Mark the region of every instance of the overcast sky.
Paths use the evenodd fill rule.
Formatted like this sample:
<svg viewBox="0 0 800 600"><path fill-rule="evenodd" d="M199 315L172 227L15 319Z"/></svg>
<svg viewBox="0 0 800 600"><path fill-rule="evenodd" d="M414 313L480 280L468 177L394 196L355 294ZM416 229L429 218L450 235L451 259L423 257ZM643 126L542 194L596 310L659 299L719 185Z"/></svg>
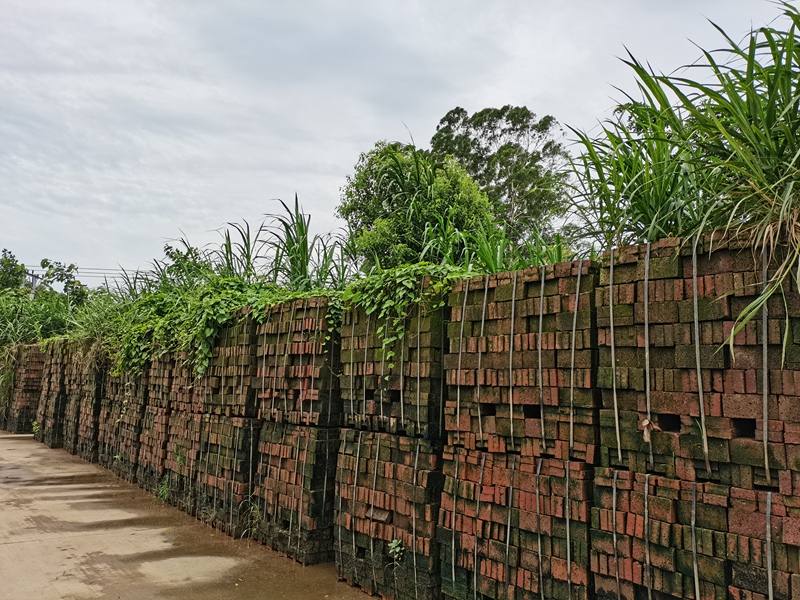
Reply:
<svg viewBox="0 0 800 600"><path fill-rule="evenodd" d="M610 111L621 94L613 88L631 89L633 76L619 60L627 48L658 70L668 72L699 57L696 44L709 49L721 44L709 18L737 37L776 18L780 10L768 0L603 0L538 1L528 0L298 0L292 1L0 0L0 247L7 247L30 266L47 257L91 268L142 267L161 254L165 242L185 234L197 246L215 239L215 230L229 221L259 222L263 214L279 210L276 198L291 201L296 193L318 232L341 226L334 216L340 190L358 157L380 139L410 141L426 146L441 116L457 105L473 112L489 106L525 105L540 115L551 114L562 123L589 130Z"/></svg>

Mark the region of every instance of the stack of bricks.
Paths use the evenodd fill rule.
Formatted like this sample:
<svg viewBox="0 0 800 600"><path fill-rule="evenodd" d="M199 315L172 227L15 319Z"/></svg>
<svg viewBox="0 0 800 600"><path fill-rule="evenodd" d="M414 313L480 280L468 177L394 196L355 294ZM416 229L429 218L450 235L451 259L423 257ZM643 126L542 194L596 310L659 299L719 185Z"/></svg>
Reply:
<svg viewBox="0 0 800 600"><path fill-rule="evenodd" d="M259 512L256 518L258 539L269 547L306 565L329 562L334 559L333 544L334 483L339 445L339 429L271 422L266 421L261 431L258 464L254 480Z"/></svg>
<svg viewBox="0 0 800 600"><path fill-rule="evenodd" d="M616 598L616 573L607 534L612 531L608 500L615 468L635 473L617 472L619 501L623 490L631 495L633 506L617 506L618 552L621 585L632 599L649 587L667 597L695 597L695 583L700 586L700 598L765 598L770 572L776 598L800 596L800 585L789 585L800 571L800 564L785 557L797 555L800 538L772 536L774 564L766 566L766 495L770 496L773 526L796 527L794 495L800 490L800 461L792 459L800 428L796 371L800 364L800 337L793 333L800 318L800 299L795 281L785 282L785 300L778 295L767 303L766 320L761 312L735 336L732 350L726 341L743 309L756 298L763 288L762 262L742 240L702 240L694 258L691 241L663 240L648 246L625 248L615 256L613 282L609 266L604 267L597 296L600 356L599 379L603 400L600 424L603 472L598 475L596 492L604 494L593 523L592 564L598 587ZM656 514L643 526L644 473L649 473L649 507L660 507L666 497L674 505L668 513ZM696 540L687 542L687 495L694 486L696 517ZM789 323L786 370L781 369L782 343ZM699 555L697 574L687 556ZM613 299L614 336L611 332L611 299ZM767 421L762 417L766 396ZM649 283L645 297L645 268ZM649 545L651 568L647 569ZM612 338L615 363L612 369Z"/></svg>
<svg viewBox="0 0 800 600"><path fill-rule="evenodd" d="M342 373L340 380L344 426L367 431L379 431L434 440L441 438L443 394L442 357L445 342L442 310L429 308L429 303L424 302L412 310L404 326L405 334L401 337L393 330L392 319L381 321L374 315L368 315L363 308L355 308L345 311L343 316L341 353ZM401 338L384 346L384 339Z"/></svg>
<svg viewBox="0 0 800 600"><path fill-rule="evenodd" d="M214 527L235 537L251 533L253 520L252 483L261 424L258 419L207 414L201 422L200 445L197 464L196 503L196 513L200 519Z"/></svg>
<svg viewBox="0 0 800 600"><path fill-rule="evenodd" d="M209 365L195 391L197 404L202 403L202 412L209 414L252 418L256 416L255 392L252 386L252 379L256 373L255 358L255 325L252 317L247 310L234 315L234 321L226 327L218 334Z"/></svg>
<svg viewBox="0 0 800 600"><path fill-rule="evenodd" d="M100 403L107 408L108 416L104 421L105 426L101 428L99 439L101 462L111 464L110 468L120 477L131 482L136 481L136 477L145 409L146 409L148 388L144 375L125 375L107 375L103 388L103 398Z"/></svg>
<svg viewBox="0 0 800 600"><path fill-rule="evenodd" d="M333 516L334 482L341 416L338 374L338 314L327 297L294 299L268 308L256 330L256 376L252 381L263 425L260 439L258 461L254 482L255 535L268 546L306 565L333 561Z"/></svg>
<svg viewBox="0 0 800 600"><path fill-rule="evenodd" d="M33 438L51 448L62 448L64 443L64 425L66 405L65 374L65 367L67 359L67 345L65 340L53 340L48 342L44 350L44 364L42 384L42 391L37 409L37 423L38 427Z"/></svg>
<svg viewBox="0 0 800 600"><path fill-rule="evenodd" d="M39 345L19 345L13 350L14 370L13 388L11 389L8 407L6 427L9 432L19 434L32 432L32 424L36 417L36 412L41 394L44 363L44 358Z"/></svg>
<svg viewBox="0 0 800 600"><path fill-rule="evenodd" d="M446 444L444 454L445 486L439 520L443 592L446 598L591 598L591 578L589 574L589 506L591 501L593 469L599 454L597 431L600 399L594 389L594 369L597 363L594 293L599 274L597 266L587 260L474 278L457 283L448 301L452 314L448 332L450 351L446 358L446 375L449 391L445 411Z"/></svg>
<svg viewBox="0 0 800 600"><path fill-rule="evenodd" d="M79 399L78 403L79 407L76 452L78 456L89 462L99 462L99 432L103 382L104 382L106 365L93 363L85 366L81 382Z"/></svg>
<svg viewBox="0 0 800 600"><path fill-rule="evenodd" d="M64 437L63 446L70 454L78 454L78 436L81 399L84 385L85 367L85 359L81 347L73 342L68 342L66 350L66 356L64 372L64 384L66 397L64 421Z"/></svg>
<svg viewBox="0 0 800 600"><path fill-rule="evenodd" d="M189 514L194 514L195 508L195 496L196 478L201 447L201 433L205 416L197 413L181 411L173 411L170 415L166 450L165 467L165 472L168 482L168 491L166 500Z"/></svg>
<svg viewBox="0 0 800 600"><path fill-rule="evenodd" d="M141 432L139 438L139 446L136 465L136 482L144 489L153 493L157 493L164 498L167 494L165 488L168 478L165 473L169 423L172 407L171 397L172 393L173 379L178 369L178 360L176 352L168 352L152 359L147 372L146 383L147 402L144 406L140 422Z"/></svg>
<svg viewBox="0 0 800 600"><path fill-rule="evenodd" d="M341 353L342 371L340 382L344 426L336 475L335 524L337 571L348 583L384 597L398 600L440 597L439 547L435 531L442 480L442 413L446 390L444 383L442 354L445 350L445 309L435 307L439 298L428 298L426 278L419 283L424 300L407 308L408 317L397 332L393 319L381 319L358 306L350 308L343 313Z"/></svg>
<svg viewBox="0 0 800 600"><path fill-rule="evenodd" d="M433 600L441 597L441 583L438 546L436 539L436 522L442 490L441 446L423 439L378 432L369 432L346 429L342 433L336 478L336 556L339 575L353 585L386 598Z"/></svg>
<svg viewBox="0 0 800 600"><path fill-rule="evenodd" d="M172 354L175 364L171 380L170 405L171 410L187 413L201 414L203 410L203 388L200 384L200 379L196 374L188 360L187 352L176 352Z"/></svg>
<svg viewBox="0 0 800 600"><path fill-rule="evenodd" d="M300 299L270 307L256 331L257 375L252 381L259 405L259 416L266 421L323 427L339 427L341 417L341 405L338 376L339 367L338 337L331 329L330 301L325 297Z"/></svg>

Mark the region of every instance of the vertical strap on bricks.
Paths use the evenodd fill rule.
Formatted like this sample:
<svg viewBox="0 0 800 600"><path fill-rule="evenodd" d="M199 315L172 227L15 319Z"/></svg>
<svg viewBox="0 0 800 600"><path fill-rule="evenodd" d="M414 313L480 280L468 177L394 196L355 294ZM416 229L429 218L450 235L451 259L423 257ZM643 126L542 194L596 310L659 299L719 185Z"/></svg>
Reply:
<svg viewBox="0 0 800 600"><path fill-rule="evenodd" d="M485 278L481 320L480 334L478 342L478 351L476 377L477 380L476 401L478 416L479 433L481 441L483 441L483 437L482 416L480 406L481 397L482 357L482 344L484 340L485 320L488 296L489 275L486 275Z"/></svg>
<svg viewBox="0 0 800 600"><path fill-rule="evenodd" d="M452 528L451 553L451 572L452 580L455 585L456 577L456 535L457 531L456 524L457 511L458 491L459 463L459 456L458 449L454 447L455 468L453 498L453 510L451 526Z"/></svg>
<svg viewBox="0 0 800 600"><path fill-rule="evenodd" d="M234 457L233 465L231 469L230 493L229 504L230 502L229 521L229 535L233 536L235 535L233 527L233 514L234 496L236 481L235 482L236 467L238 460L238 452L241 436L241 427L236 427L237 431L235 440Z"/></svg>
<svg viewBox="0 0 800 600"><path fill-rule="evenodd" d="M300 346L298 371L295 377L300 378L300 388L298 393L300 402L299 411L299 422L302 422L303 410L303 383L306 378L304 371L304 358L307 352L307 346L311 335L306 326L308 306L309 302L307 298L304 301L303 314L303 318L300 326L299 337L301 341ZM297 407L293 407L293 410L297 410ZM305 340L303 341L304 336ZM313 357L313 349L312 354Z"/></svg>
<svg viewBox="0 0 800 600"><path fill-rule="evenodd" d="M350 418L354 419L355 412L354 407L354 388L355 366L355 344L356 340L355 331L355 308L350 311L351 323L350 348L350 369L351 373L350 378L350 399L351 403L350 414Z"/></svg>
<svg viewBox="0 0 800 600"><path fill-rule="evenodd" d="M385 383L384 379L385 373L385 359L386 347L381 341L381 366L380 377L381 381L379 394L380 400L380 413L381 421L383 421L384 413L383 407L384 397L384 387ZM389 323L388 316L384 324L383 330L384 332L383 337L387 337L388 333Z"/></svg>
<svg viewBox="0 0 800 600"><path fill-rule="evenodd" d="M403 338L398 340L400 344L400 422L400 426L404 431L405 427L405 416L404 412L405 400L405 360L406 340L407 338L404 334ZM406 331L407 317L404 321L404 325L403 330Z"/></svg>
<svg viewBox="0 0 800 600"><path fill-rule="evenodd" d="M264 330L263 339L263 347L262 366L261 389L262 403L265 399L266 372L267 356L267 329L270 321L271 313L271 309L267 309L267 318L263 326Z"/></svg>
<svg viewBox="0 0 800 600"><path fill-rule="evenodd" d="M481 452L481 466L479 475L479 479L476 496L475 542L473 553L473 600L478 600L478 541L478 529L480 522L480 498L482 491L483 480L486 457L486 452ZM487 280L488 283L488 275Z"/></svg>
<svg viewBox="0 0 800 600"><path fill-rule="evenodd" d="M356 459L350 506L352 514L352 528L351 532L352 538L353 560L353 582L357 581L357 574L356 570L357 566L356 529L356 503L357 483L360 458L361 446L363 431L359 431Z"/></svg>
<svg viewBox="0 0 800 600"><path fill-rule="evenodd" d="M295 505L296 501L297 483L300 458L300 448L302 440L302 437L299 433L299 428L295 431L298 431L294 465L294 475L292 479L292 499L290 515L289 529L287 537L287 552L291 545L291 540L293 528L294 516L296 509Z"/></svg>
<svg viewBox="0 0 800 600"><path fill-rule="evenodd" d="M768 599L773 600L774 596L773 581L773 558L772 537L771 528L772 506L772 492L767 492L766 503L766 550L767 572L768 594Z"/></svg>
<svg viewBox="0 0 800 600"><path fill-rule="evenodd" d="M619 561L617 545L617 488L618 470L614 468L612 483L612 542L614 550L614 562L616 586L617 596L617 600L622 600L619 567Z"/></svg>
<svg viewBox="0 0 800 600"><path fill-rule="evenodd" d="M700 588L699 571L697 555L696 521L697 487L697 482L692 482L692 497L691 520L691 534L692 552L695 599L700 600Z"/></svg>
<svg viewBox="0 0 800 600"><path fill-rule="evenodd" d="M381 432L377 434L377 451L374 457L374 463L373 484L371 493L369 517L370 521L369 535L370 537L370 560L372 564L372 586L373 592L377 587L377 581L375 567L374 542L375 533L374 528L375 493L376 492L378 468L378 460L380 449Z"/></svg>
<svg viewBox="0 0 800 600"><path fill-rule="evenodd" d="M644 535L646 570L646 583L648 596L648 600L652 600L652 574L651 567L650 544L649 508L649 482L650 474L645 474L644 501Z"/></svg>
<svg viewBox="0 0 800 600"><path fill-rule="evenodd" d="M275 350L275 358L273 370L273 377L271 399L271 410L275 410L275 401L277 393L277 380L278 366L280 351L280 344L281 334L284 318L284 307L281 305L280 312L280 317L277 332L277 336Z"/></svg>
<svg viewBox="0 0 800 600"><path fill-rule="evenodd" d="M287 335L286 349L284 357L282 382L284 402L284 412L288 412L288 401L287 368L291 350L291 346L294 337L293 334L294 323L296 314L296 306L297 302L295 300L292 305L288 330Z"/></svg>
<svg viewBox="0 0 800 600"><path fill-rule="evenodd" d="M643 309L644 315L645 375L645 384L646 412L648 424L652 423L651 406L651 380L650 357L649 296L649 280L651 249L651 244L648 240L646 243L646 248L644 270L644 305ZM648 463L652 470L654 462L652 443L652 438L648 435Z"/></svg>
<svg viewBox="0 0 800 600"><path fill-rule="evenodd" d="M302 529L303 507L304 506L303 499L305 479L305 476L309 451L309 446L311 434L311 428L305 428L306 438L305 448L303 458L303 467L301 472L300 487L300 494L298 514L297 548L297 559L300 560L300 548Z"/></svg>
<svg viewBox="0 0 800 600"><path fill-rule="evenodd" d="M537 535L538 563L538 587L541 600L545 599L543 586L544 582L543 573L543 550L541 524L540 481L541 468L544 459L540 457L537 464L535 482L536 492L535 496L536 500L536 523Z"/></svg>
<svg viewBox="0 0 800 600"><path fill-rule="evenodd" d="M457 444L461 444L460 415L460 404L461 388L462 366L463 342L465 323L465 314L469 289L470 280L467 278L461 313L461 319L459 339L458 361L457 374L456 409L456 418L457 436L453 443Z"/></svg>
<svg viewBox="0 0 800 600"><path fill-rule="evenodd" d="M693 239L692 262L693 308L695 352L696 374L697 381L701 434L706 472L709 477L711 472L708 441L707 437L705 413L704 390L701 366L700 336L698 298L697 267L697 247L698 239L695 235Z"/></svg>
<svg viewBox="0 0 800 600"><path fill-rule="evenodd" d="M311 426L311 415L313 408L313 402L316 362L316 349L318 333L320 308L320 302L317 298L317 304L314 324L310 338L312 346L311 350L312 356L311 368L310 387L308 394L309 407L307 415L307 423ZM301 417L303 404L301 399ZM301 395L302 393L302 385L301 387Z"/></svg>
<svg viewBox="0 0 800 600"><path fill-rule="evenodd" d="M417 341L416 352L417 362L416 393L416 431L419 436L421 429L421 420L420 416L421 408L421 335L422 306L420 301L417 310ZM424 276L420 282L420 298L422 298L424 282Z"/></svg>
<svg viewBox="0 0 800 600"><path fill-rule="evenodd" d="M538 330L538 378L539 394L540 414L541 440L542 452L547 452L547 447L545 425L544 388L543 374L544 376L542 355L543 345L542 339L543 333L544 298L546 269L543 264L540 268L540 286Z"/></svg>
<svg viewBox="0 0 800 600"><path fill-rule="evenodd" d="M580 297L582 267L583 265L583 258L578 263L578 269L572 327L571 338L570 386L569 426L569 453L568 458L572 457L572 452L574 445L574 400L575 378L575 364L576 342L577 322Z"/></svg>
<svg viewBox="0 0 800 600"><path fill-rule="evenodd" d="M336 566L342 568L339 572L340 576L344 575L343 546L343 523L344 519L343 510L343 500L345 485L342 475L342 469L338 460L339 455L343 456L346 445L346 435L342 435L340 439L340 447L337 456L337 466L335 480L339 482L338 499L338 543L339 559Z"/></svg>
<svg viewBox="0 0 800 600"><path fill-rule="evenodd" d="M615 334L614 325L614 249L612 245L610 249L609 295L610 338L612 380L612 391L617 449L618 460L622 461L619 411L617 393L616 366Z"/></svg>
<svg viewBox="0 0 800 600"><path fill-rule="evenodd" d="M367 368L368 360L369 338L369 332L371 320L371 314L368 314L366 327L365 338L364 358L362 378L363 384L363 417L365 423L368 417L367 412Z"/></svg>
<svg viewBox="0 0 800 600"><path fill-rule="evenodd" d="M767 485L771 485L771 474L769 465L768 444L768 407L769 385L768 356L768 313L767 302L762 305L762 397L762 429L764 462L766 479ZM763 249L762 256L762 269L763 289L765 292L767 288L768 270L768 258L766 248Z"/></svg>
<svg viewBox="0 0 800 600"><path fill-rule="evenodd" d="M511 471L509 492L507 500L508 512L506 535L505 571L505 575L506 597L507 597L510 580L510 565L511 525L513 509L513 500L514 484L516 464L516 455L512 453L512 467Z"/></svg>
<svg viewBox="0 0 800 600"><path fill-rule="evenodd" d="M514 394L513 373L514 334L515 327L516 293L518 272L514 271L513 276L511 310L509 358L509 412L510 428L511 448L512 452L515 448L514 429L514 421L513 398Z"/></svg>
<svg viewBox="0 0 800 600"><path fill-rule="evenodd" d="M418 464L420 445L421 441L417 438L416 445L412 485L414 489L412 503L412 544L413 550L412 555L414 574L415 599L419 597L418 588L417 562L416 529L416 521L417 503L416 503Z"/></svg>
<svg viewBox="0 0 800 600"><path fill-rule="evenodd" d="M566 531L566 555L567 577L567 583L568 599L572 600L571 561L571 532L570 509L570 502L569 498L570 490L570 463L569 458L564 461L565 465L565 498L564 507Z"/></svg>

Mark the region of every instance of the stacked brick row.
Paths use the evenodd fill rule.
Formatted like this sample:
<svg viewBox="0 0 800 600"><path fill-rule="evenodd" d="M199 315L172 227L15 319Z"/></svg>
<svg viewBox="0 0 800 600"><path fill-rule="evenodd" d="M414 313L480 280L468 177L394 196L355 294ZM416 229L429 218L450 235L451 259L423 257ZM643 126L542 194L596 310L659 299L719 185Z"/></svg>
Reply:
<svg viewBox="0 0 800 600"><path fill-rule="evenodd" d="M68 347L65 340L55 340L47 343L43 351L44 357L44 365L42 381L42 391L37 409L36 426L33 438L51 448L61 448L64 444L64 426L66 406L65 371L68 358Z"/></svg>
<svg viewBox="0 0 800 600"><path fill-rule="evenodd" d="M367 432L347 429L343 430L336 480L336 553L338 573L350 583L385 598L417 598L431 600L440 598L441 579L439 572L436 524L442 487L441 448L427 440L378 432Z"/></svg>
<svg viewBox="0 0 800 600"><path fill-rule="evenodd" d="M252 517L258 539L271 548L293 558L304 565L324 563L334 560L333 544L334 484L339 446L339 429L281 423L265 422L261 431L258 464L254 480L257 512Z"/></svg>
<svg viewBox="0 0 800 600"><path fill-rule="evenodd" d="M251 381L259 403L259 415L264 421L325 427L338 427L341 423L341 404L338 375L339 368L338 336L334 336L330 326L334 317L328 298L299 299L271 307L256 331L256 348L257 376Z"/></svg>
<svg viewBox="0 0 800 600"><path fill-rule="evenodd" d="M446 598L590 598L589 551L589 506L591 502L593 469L598 456L599 399L595 391L594 369L597 363L594 293L599 274L597 266L587 260L464 280L456 285L448 301L452 314L448 335L451 350L445 359L449 393L445 409L446 444L444 454L445 485L439 519L439 538L441 545L443 592Z"/></svg>
<svg viewBox="0 0 800 600"><path fill-rule="evenodd" d="M101 401L102 412L108 416L100 421L99 446L101 464L110 464L110 468L120 477L128 481L135 482L139 458L144 415L147 404L148 387L145 380L146 375L134 376L129 374L121 375L112 375L108 374L103 387L103 397Z"/></svg>
<svg viewBox="0 0 800 600"><path fill-rule="evenodd" d="M79 436L81 399L83 394L86 365L86 359L84 355L84 348L73 342L68 342L64 371L64 383L66 398L64 421L64 439L63 446L70 454L78 454L78 440Z"/></svg>
<svg viewBox="0 0 800 600"><path fill-rule="evenodd" d="M350 584L388 599L439 598L441 586L436 520L442 483L442 410L446 392L443 376L443 353L445 349L445 312L435 306L440 298L432 298L408 307L408 318L398 326L391 318L381 321L360 307L351 308L343 314L340 381L344 422L336 479L335 518L335 543L337 572ZM420 292L429 284L423 280L420 284Z"/></svg>
<svg viewBox="0 0 800 600"><path fill-rule="evenodd" d="M4 427L12 433L31 433L33 429L33 422L36 418L36 413L41 394L44 365L44 358L39 345L24 345L14 348L12 358L14 365L13 386L11 390L8 404L7 421Z"/></svg>
<svg viewBox="0 0 800 600"><path fill-rule="evenodd" d="M165 464L165 472L168 479L168 495L164 499L190 514L194 514L196 503L196 481L201 450L201 439L204 421L208 418L201 414L181 411L173 411L170 416L168 427Z"/></svg>
<svg viewBox="0 0 800 600"><path fill-rule="evenodd" d="M268 308L256 330L256 376L252 382L263 425L258 450L258 458L250 523L258 538L268 546L304 564L316 564L333 560L334 482L341 416L338 374L338 316L336 308L328 298L301 298Z"/></svg>
<svg viewBox="0 0 800 600"><path fill-rule="evenodd" d="M441 438L443 390L442 355L445 345L442 310L431 308L424 302L412 310L403 327L404 335L399 336L391 319L381 321L361 308L346 311L343 316L341 358L342 364L341 389L344 426L369 431L379 431L415 437L419 436L434 440ZM383 341L394 337L400 338L387 344Z"/></svg>
<svg viewBox="0 0 800 600"><path fill-rule="evenodd" d="M197 460L196 511L199 518L216 528L236 537L251 533L252 511L254 504L250 502L253 491L252 486L254 467L256 463L261 424L258 419L217 415L207 415L202 424L200 436L202 459Z"/></svg>

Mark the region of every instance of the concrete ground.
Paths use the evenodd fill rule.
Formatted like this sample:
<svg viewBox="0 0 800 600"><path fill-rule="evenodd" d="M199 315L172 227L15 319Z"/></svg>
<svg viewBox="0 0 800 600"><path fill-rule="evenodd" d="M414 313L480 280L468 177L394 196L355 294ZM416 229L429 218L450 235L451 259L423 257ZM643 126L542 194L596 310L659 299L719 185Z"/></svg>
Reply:
<svg viewBox="0 0 800 600"><path fill-rule="evenodd" d="M94 598L134 600L161 599L288 599L365 600L366 594L337 581L334 565L304 567L257 544L231 538L212 529L96 465L88 464L62 450L50 450L29 437L0 432L0 598L11 600L87 599Z"/></svg>

